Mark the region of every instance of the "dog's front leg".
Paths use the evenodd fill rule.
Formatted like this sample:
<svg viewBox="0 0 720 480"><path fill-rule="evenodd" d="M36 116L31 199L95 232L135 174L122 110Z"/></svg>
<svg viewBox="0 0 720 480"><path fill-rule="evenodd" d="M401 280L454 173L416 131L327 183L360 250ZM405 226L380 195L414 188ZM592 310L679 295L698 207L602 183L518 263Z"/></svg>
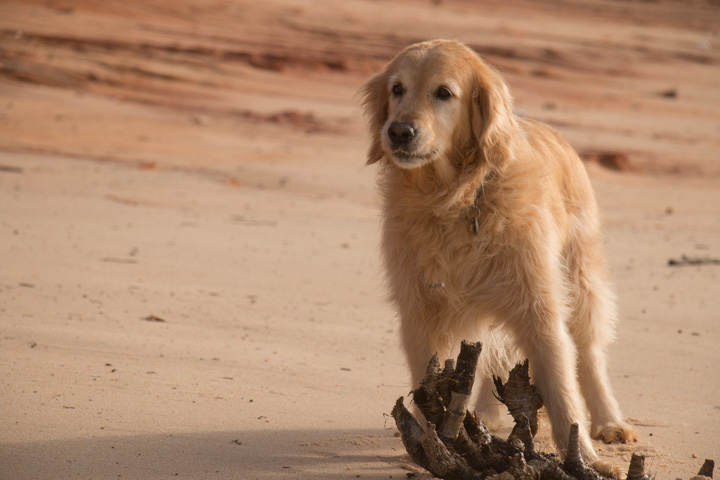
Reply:
<svg viewBox="0 0 720 480"><path fill-rule="evenodd" d="M580 448L584 458L591 464L598 460L587 429L585 412L575 370L575 351L573 343L563 323L558 322L552 332L532 332L524 343L533 373L533 380L542 395L551 422L554 442L563 457L567 449L570 427L574 423L578 423Z"/></svg>
<svg viewBox="0 0 720 480"><path fill-rule="evenodd" d="M579 442L582 455L589 464L599 460L587 430L585 411L576 375L576 354L574 344L567 329L565 319L569 313L562 301L546 290L544 294L534 295L522 302L520 307L510 314L510 325L521 348L529 359L532 372L532 380L538 388L543 398L551 422L554 441L562 456L566 453L571 425L576 422L579 426Z"/></svg>
<svg viewBox="0 0 720 480"><path fill-rule="evenodd" d="M438 322L431 318L425 318L418 312L414 314L402 314L400 319L401 339L411 376L411 388L416 389L425 376L429 361L433 355L437 354L441 364L450 356L450 341L445 332L439 332L435 327Z"/></svg>

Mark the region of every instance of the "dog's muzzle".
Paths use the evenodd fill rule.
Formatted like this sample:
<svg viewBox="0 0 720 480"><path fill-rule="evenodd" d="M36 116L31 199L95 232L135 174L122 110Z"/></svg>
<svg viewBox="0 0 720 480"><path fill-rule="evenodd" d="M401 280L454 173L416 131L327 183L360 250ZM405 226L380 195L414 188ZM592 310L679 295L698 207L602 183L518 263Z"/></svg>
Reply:
<svg viewBox="0 0 720 480"><path fill-rule="evenodd" d="M417 131L413 124L402 122L393 122L388 128L388 132L387 132L390 143L393 150L399 150L408 151L407 147L415 140Z"/></svg>

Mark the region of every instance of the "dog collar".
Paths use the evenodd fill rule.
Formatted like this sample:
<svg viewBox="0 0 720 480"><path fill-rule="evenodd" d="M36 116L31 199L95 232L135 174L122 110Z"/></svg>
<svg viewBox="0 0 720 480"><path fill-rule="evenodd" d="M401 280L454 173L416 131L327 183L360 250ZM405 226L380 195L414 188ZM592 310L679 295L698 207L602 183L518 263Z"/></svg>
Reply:
<svg viewBox="0 0 720 480"><path fill-rule="evenodd" d="M479 220L481 213L479 206L480 199L484 193L484 190L489 181L495 176L495 170L491 170L483 179L482 183L476 191L475 197L473 203L467 207L466 214L470 222L470 230L476 237L479 233Z"/></svg>

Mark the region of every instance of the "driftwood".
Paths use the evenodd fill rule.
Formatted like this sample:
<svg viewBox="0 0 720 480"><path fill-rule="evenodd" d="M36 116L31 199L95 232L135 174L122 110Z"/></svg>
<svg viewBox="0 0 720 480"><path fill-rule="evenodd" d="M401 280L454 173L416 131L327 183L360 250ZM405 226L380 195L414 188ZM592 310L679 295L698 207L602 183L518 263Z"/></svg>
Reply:
<svg viewBox="0 0 720 480"><path fill-rule="evenodd" d="M715 265L720 265L720 258L700 257L689 257L684 255L679 259L668 259L668 266L692 266Z"/></svg>
<svg viewBox="0 0 720 480"><path fill-rule="evenodd" d="M413 461L438 478L449 480L601 480L613 478L604 476L585 463L579 450L577 424L572 425L566 457L563 462L556 454L537 452L532 439L537 431L537 411L542 405L542 398L530 381L528 362L515 366L506 383L495 377L498 400L507 406L516 424L507 440L491 435L474 413L466 410L482 345L463 341L457 361L447 360L442 371L436 355L431 359L424 379L412 395L415 403L427 421L425 428L405 406L403 396L397 400L392 413L406 449ZM644 456L633 454L627 475L627 480L651 480L650 476L645 473ZM712 478L714 466L713 460L706 460L696 479Z"/></svg>

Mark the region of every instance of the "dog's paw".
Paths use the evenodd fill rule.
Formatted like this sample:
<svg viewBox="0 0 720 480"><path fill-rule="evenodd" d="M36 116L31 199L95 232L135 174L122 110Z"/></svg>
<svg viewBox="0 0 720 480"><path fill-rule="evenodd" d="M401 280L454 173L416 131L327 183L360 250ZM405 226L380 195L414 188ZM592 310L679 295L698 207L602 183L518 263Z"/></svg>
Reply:
<svg viewBox="0 0 720 480"><path fill-rule="evenodd" d="M621 469L617 466L607 462L601 460L597 460L590 465L599 473L604 476L619 479L623 473Z"/></svg>
<svg viewBox="0 0 720 480"><path fill-rule="evenodd" d="M623 443L636 442L638 439L638 433L631 427L624 423L610 423L596 427L592 429L592 438L601 440L605 443Z"/></svg>

